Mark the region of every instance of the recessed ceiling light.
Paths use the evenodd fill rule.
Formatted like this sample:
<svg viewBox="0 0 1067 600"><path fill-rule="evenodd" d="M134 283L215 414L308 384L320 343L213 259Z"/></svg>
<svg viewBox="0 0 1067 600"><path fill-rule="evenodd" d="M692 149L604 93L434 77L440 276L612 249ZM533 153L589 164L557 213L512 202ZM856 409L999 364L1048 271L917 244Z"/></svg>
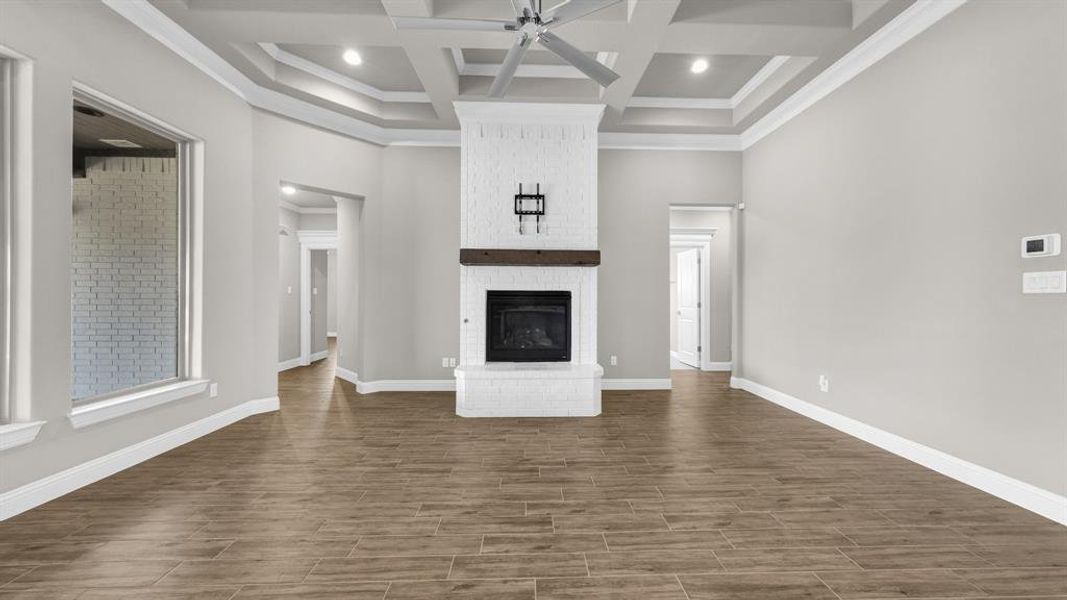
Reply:
<svg viewBox="0 0 1067 600"><path fill-rule="evenodd" d="M361 65L363 61L360 53L353 49L346 49L342 56L343 60L350 65L356 66Z"/></svg>
<svg viewBox="0 0 1067 600"><path fill-rule="evenodd" d="M296 193L296 188L291 185L283 185L281 188L282 193L286 195L292 195Z"/></svg>
<svg viewBox="0 0 1067 600"><path fill-rule="evenodd" d="M697 74L704 73L709 67L709 61L703 58L700 58L693 61L690 69L692 73Z"/></svg>

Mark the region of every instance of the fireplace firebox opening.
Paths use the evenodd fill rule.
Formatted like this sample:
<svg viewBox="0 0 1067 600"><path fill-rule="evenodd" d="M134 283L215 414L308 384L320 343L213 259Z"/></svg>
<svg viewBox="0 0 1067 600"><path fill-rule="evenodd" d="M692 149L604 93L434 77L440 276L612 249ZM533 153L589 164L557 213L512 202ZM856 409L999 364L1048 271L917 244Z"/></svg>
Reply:
<svg viewBox="0 0 1067 600"><path fill-rule="evenodd" d="M571 358L571 291L504 291L488 290L487 295L486 362L568 362Z"/></svg>

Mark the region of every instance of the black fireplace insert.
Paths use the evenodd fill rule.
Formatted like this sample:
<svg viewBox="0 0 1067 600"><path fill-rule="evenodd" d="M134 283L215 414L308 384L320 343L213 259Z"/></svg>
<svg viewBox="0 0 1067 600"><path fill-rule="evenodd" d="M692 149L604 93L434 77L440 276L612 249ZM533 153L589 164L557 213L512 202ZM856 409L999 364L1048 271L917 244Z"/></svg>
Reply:
<svg viewBox="0 0 1067 600"><path fill-rule="evenodd" d="M486 358L487 362L570 362L571 296L570 291L500 291L488 290L487 295Z"/></svg>

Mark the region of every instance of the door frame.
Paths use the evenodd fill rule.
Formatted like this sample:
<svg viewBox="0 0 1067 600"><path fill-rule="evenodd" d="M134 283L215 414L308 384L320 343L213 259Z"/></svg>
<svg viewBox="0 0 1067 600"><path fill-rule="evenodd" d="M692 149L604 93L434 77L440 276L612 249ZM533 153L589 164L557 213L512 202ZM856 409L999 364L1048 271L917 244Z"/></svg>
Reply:
<svg viewBox="0 0 1067 600"><path fill-rule="evenodd" d="M700 300L699 312L700 324L699 358L700 370L705 371L721 370L710 359L709 343L711 339L711 274L710 270L711 241L719 228L670 228L670 248L700 248L700 276L701 280L699 288ZM676 314L671 316L676 319Z"/></svg>
<svg viewBox="0 0 1067 600"><path fill-rule="evenodd" d="M300 365L305 366L311 364L311 292L312 288L311 279L311 250L337 250L337 231L331 230L299 230L297 233L300 249Z"/></svg>

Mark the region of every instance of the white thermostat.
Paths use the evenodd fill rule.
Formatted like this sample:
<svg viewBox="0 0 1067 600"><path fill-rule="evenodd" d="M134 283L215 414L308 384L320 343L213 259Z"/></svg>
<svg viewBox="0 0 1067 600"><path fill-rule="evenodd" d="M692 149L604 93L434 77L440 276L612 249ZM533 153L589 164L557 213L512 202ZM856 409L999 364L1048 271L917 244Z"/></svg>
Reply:
<svg viewBox="0 0 1067 600"><path fill-rule="evenodd" d="M1061 236L1057 233L1048 234L1024 237L1021 243L1021 253L1022 257L1041 257L1056 256L1060 254L1061 248Z"/></svg>

